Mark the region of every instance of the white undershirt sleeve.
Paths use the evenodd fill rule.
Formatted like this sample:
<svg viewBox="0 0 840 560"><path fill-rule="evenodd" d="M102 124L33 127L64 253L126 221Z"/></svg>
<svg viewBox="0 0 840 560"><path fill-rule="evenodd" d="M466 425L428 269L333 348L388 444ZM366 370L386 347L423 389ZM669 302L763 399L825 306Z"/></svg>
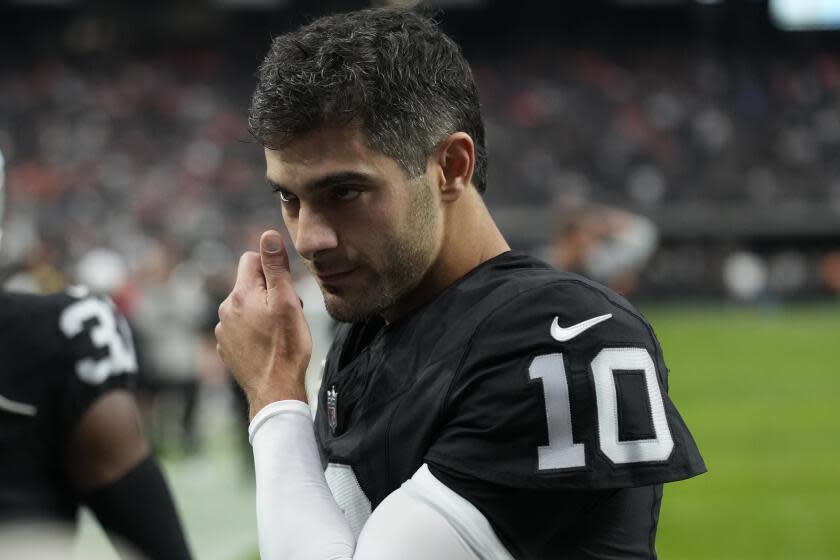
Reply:
<svg viewBox="0 0 840 560"><path fill-rule="evenodd" d="M329 489L320 460L309 407L301 401L280 401L269 405L259 412L250 424L249 433L255 457L259 549L262 560L381 560L399 558L403 560L427 560L431 558L454 560L498 559L508 560L512 558L499 540L486 518L470 503L435 478L424 464L407 483L387 497L372 513L362 527L357 546L353 531Z"/></svg>
<svg viewBox="0 0 840 560"><path fill-rule="evenodd" d="M326 483L315 439L310 407L302 401L287 400L272 403L260 410L249 425L249 438L253 446L255 467L257 524L260 555L263 560L312 560L353 558L354 538Z"/></svg>

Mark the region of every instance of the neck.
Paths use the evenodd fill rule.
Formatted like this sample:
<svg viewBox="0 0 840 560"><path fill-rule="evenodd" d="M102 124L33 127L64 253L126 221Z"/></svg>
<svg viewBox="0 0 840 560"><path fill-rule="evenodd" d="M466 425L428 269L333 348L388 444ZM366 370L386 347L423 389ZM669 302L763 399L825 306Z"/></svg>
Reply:
<svg viewBox="0 0 840 560"><path fill-rule="evenodd" d="M407 313L436 297L442 291L481 264L511 249L491 216L481 196L474 188L470 187L457 200L447 203L444 209L443 216L441 241L437 251L437 256L418 286L412 292L382 314L387 323L392 323Z"/></svg>

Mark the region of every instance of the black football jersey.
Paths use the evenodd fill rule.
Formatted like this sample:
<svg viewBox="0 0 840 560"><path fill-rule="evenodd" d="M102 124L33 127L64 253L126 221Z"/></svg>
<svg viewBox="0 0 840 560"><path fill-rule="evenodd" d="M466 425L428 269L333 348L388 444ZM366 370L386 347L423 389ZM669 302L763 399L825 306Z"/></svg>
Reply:
<svg viewBox="0 0 840 560"><path fill-rule="evenodd" d="M479 508L514 557L526 559L571 558L655 558L654 540L663 483L688 478L706 470L692 437L668 395L667 371L658 342L647 320L624 298L580 276L560 272L524 254L511 251L485 262L410 315L386 326L378 319L342 326L327 358L318 405L316 431L329 485L355 531L359 531L370 511L426 462L434 476Z"/></svg>
<svg viewBox="0 0 840 560"><path fill-rule="evenodd" d="M65 475L65 452L70 438L82 415L97 399L110 390L132 388L137 365L128 324L108 299L90 296L80 288L71 292L47 296L0 293L0 522L28 520L74 522L79 503Z"/></svg>

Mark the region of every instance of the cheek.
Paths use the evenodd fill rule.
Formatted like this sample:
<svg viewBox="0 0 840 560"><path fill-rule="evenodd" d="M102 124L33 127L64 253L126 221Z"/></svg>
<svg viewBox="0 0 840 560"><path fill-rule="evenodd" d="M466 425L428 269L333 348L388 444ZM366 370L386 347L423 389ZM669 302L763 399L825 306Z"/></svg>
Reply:
<svg viewBox="0 0 840 560"><path fill-rule="evenodd" d="M411 236L411 229L406 221L399 219L393 219L392 216L386 216L369 222L366 227L365 238L365 243L368 251L377 255L379 259L389 258L388 252L388 248L397 245L402 245L407 237Z"/></svg>
<svg viewBox="0 0 840 560"><path fill-rule="evenodd" d="M367 253L374 249L382 243L382 238L392 234L391 228L393 227L379 209L365 208L337 217L334 223L335 232L338 237L339 245L347 251L356 251L362 253Z"/></svg>

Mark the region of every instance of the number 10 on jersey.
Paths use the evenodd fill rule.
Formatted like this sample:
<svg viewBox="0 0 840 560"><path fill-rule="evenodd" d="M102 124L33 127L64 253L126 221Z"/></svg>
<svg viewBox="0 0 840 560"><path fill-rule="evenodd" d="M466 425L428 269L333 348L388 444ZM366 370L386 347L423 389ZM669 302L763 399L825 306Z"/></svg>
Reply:
<svg viewBox="0 0 840 560"><path fill-rule="evenodd" d="M648 351L642 348L607 348L600 351L590 364L595 389L598 429L598 444L602 452L615 464L665 461L673 451L673 441L666 417L664 403L657 377L654 363ZM538 447L538 460L539 470L551 470L586 467L585 443L574 443L572 426L569 383L562 353L539 355L530 363L529 372L530 379L541 379L544 393L548 433L548 445ZM642 372L648 402L644 403L649 411L654 437L647 439L620 440L620 428L619 393L616 380L617 372Z"/></svg>

